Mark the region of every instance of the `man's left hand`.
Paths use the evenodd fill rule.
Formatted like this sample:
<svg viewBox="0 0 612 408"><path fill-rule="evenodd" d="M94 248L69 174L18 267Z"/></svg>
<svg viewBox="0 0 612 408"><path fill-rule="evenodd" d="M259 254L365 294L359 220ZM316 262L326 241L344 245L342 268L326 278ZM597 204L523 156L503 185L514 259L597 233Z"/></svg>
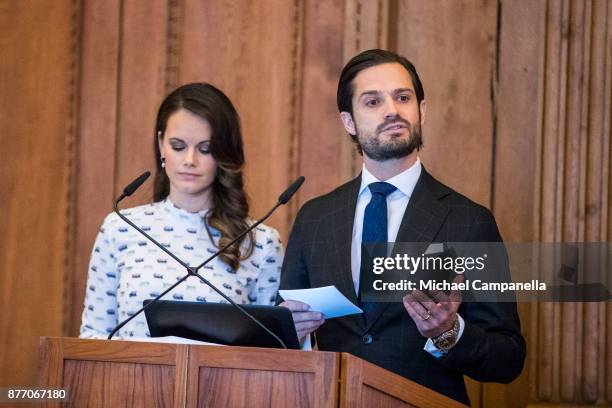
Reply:
<svg viewBox="0 0 612 408"><path fill-rule="evenodd" d="M457 318L457 312L462 300L460 291L451 291L450 296L441 291L431 293L435 301L420 291L413 291L403 298L403 305L415 323L419 331L424 337L433 338L451 329ZM464 279L463 275L457 275L452 283L462 283Z"/></svg>

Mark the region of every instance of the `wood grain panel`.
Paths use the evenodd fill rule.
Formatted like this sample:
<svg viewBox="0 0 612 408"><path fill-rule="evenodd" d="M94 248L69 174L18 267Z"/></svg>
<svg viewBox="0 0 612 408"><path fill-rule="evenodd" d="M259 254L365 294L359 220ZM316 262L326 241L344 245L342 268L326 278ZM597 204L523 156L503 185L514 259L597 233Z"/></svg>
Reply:
<svg viewBox="0 0 612 408"><path fill-rule="evenodd" d="M76 406L143 407L168 407L172 405L175 381L174 374L174 367L145 364L81 361L74 360L65 360L63 386L71 390L78 390L71 394L71 402ZM110 397L100 399L100 395ZM85 379L94 381L83 381Z"/></svg>
<svg viewBox="0 0 612 408"><path fill-rule="evenodd" d="M420 154L427 169L445 183L479 203L490 206L493 141L493 104L491 96L495 70L496 24L497 8L494 2L445 1L441 0L423 2L416 0L401 0L398 7L399 19L397 31L397 47L399 52L414 63L423 83L427 105L426 123L423 128L424 148Z"/></svg>
<svg viewBox="0 0 612 408"><path fill-rule="evenodd" d="M181 53L184 30L184 17L185 7L184 0L168 0L168 11L167 34L166 43L167 47L166 56L166 94L181 85L179 81L181 60Z"/></svg>
<svg viewBox="0 0 612 408"><path fill-rule="evenodd" d="M299 2L279 0L260 2L250 2L243 0L218 0L207 2L185 0L184 28L182 45L180 82L209 82L223 90L233 102L241 117L247 163L245 170L246 187L251 200L251 214L255 217L261 216L275 203L278 196L294 179L297 170L290 158L297 156L296 145L299 128L299 112L295 109L299 100L300 37L301 9ZM286 207L276 212L268 223L278 229L285 238L288 234L291 215Z"/></svg>
<svg viewBox="0 0 612 408"><path fill-rule="evenodd" d="M216 368L201 368L199 376L199 389L207 391L199 393L198 406L215 407L305 407L313 407L313 373L277 372L269 371ZM231 384L231 387L224 387L223 384Z"/></svg>
<svg viewBox="0 0 612 408"><path fill-rule="evenodd" d="M136 0L129 0L122 3L122 11L120 49L117 127L117 140L115 162L115 185L114 195L118 194L126 185L147 169L153 169L158 158L154 158L153 149L155 138L155 119L158 108L166 93L166 44L168 12L167 0L155 0L144 2ZM123 205L132 206L148 202L152 199L153 184L150 180Z"/></svg>
<svg viewBox="0 0 612 408"><path fill-rule="evenodd" d="M605 55L600 63L604 66L605 77L602 85L603 93L603 134L608 136L604 138L603 149L602 184L602 224L608 227L602 233L608 243L612 241L612 160L612 99L609 95L612 95L612 6L609 2L597 2L598 8L606 18L606 24L604 45ZM605 306L605 314L603 318L606 330L604 352L606 357L603 362L605 366L600 373L600 382L603 382L602 387L604 391L604 400L612 405L612 381L610 380L612 372L612 302L608 302ZM602 12L603 6L599 6L600 3L605 3L606 12ZM608 268L612 264L612 260L608 258L607 262Z"/></svg>
<svg viewBox="0 0 612 408"><path fill-rule="evenodd" d="M589 71L588 130L587 191L585 211L586 219L586 240L597 242L608 242L607 213L610 178L609 168L610 164L610 141L612 137L609 127L606 131L606 122L612 114L610 107L612 92L610 85L612 77L612 67L606 68L606 58L611 56L612 42L608 42L606 36L606 28L612 20L608 15L609 2L595 0L592 4L591 18L592 20L590 52ZM610 325L606 331L606 318L610 312L606 313L606 304L586 304L585 309L585 343L583 347L584 375L583 395L586 401L592 402L605 400L607 387L612 385L609 377L612 366L606 359L602 359L601 354L610 356L606 351L606 340L610 335Z"/></svg>
<svg viewBox="0 0 612 408"><path fill-rule="evenodd" d="M397 34L391 30L393 30L395 22L390 21L396 16L391 16L392 1L388 0L375 0L371 1L355 0L345 0L345 18L344 39L345 43L344 47L348 54L345 54L345 63L357 53L368 49L377 48L381 48L385 49L389 48L390 42L394 42L396 38L389 38Z"/></svg>
<svg viewBox="0 0 612 408"><path fill-rule="evenodd" d="M465 405L425 387L358 358L348 353L342 353L342 359L340 407L362 406L366 407L383 406L403 406L426 407L432 408L437 407L453 408L465 407Z"/></svg>
<svg viewBox="0 0 612 408"><path fill-rule="evenodd" d="M606 100L610 99L605 86L605 56L610 50L606 47L607 5L602 2L547 2L546 66L543 129L538 168L541 190L536 215L540 240L557 242L590 241L606 241L607 233L601 230L607 223L608 190L604 186L609 186L609 166L609 132L605 132ZM602 304L582 303L542 304L536 317L540 322L538 333L537 364L533 361L531 372L537 375L537 392L531 398L549 402L592 403L603 401L607 367L600 357L605 354L604 333L606 322L606 306Z"/></svg>
<svg viewBox="0 0 612 408"><path fill-rule="evenodd" d="M187 352L187 345L162 344L115 341L89 340L62 338L41 338L39 352L40 367L38 385L46 387L65 387L69 389L73 406L127 407L154 406L179 407L184 405L185 395ZM59 404L48 403L43 406L55 406Z"/></svg>
<svg viewBox="0 0 612 408"><path fill-rule="evenodd" d="M603 333L599 326L599 305L595 303L582 303L577 305L577 314L583 316L583 323L579 329L576 344L577 355L576 362L577 372L581 374L577 376L577 392L583 401L592 403L596 401L598 390L597 356L599 339ZM596 231L592 229L593 221L601 222L595 211L587 211L587 207L594 198L601 202L598 192L591 190L593 175L591 169L593 165L600 165L599 161L592 154L593 147L588 126L590 119L590 90L588 85L582 85L580 121L580 184L579 207L580 228L578 236L580 240L590 242L598 240L599 227ZM585 2L581 11L582 17L582 31L576 30L582 37L582 72L583 84L589 84L591 80L590 62L592 58L593 2Z"/></svg>
<svg viewBox="0 0 612 408"><path fill-rule="evenodd" d="M564 135L563 122L564 113L563 104L559 103L564 93L564 73L566 66L564 55L565 44L562 40L561 26L568 27L567 14L559 1L547 4L545 70L543 110L544 114L542 134L538 153L537 174L541 181L538 190L536 213L536 240L552 242L561 240L561 227L562 201L559 197L559 179L562 180L563 162L559 158L559 147L564 145L561 135ZM538 320L536 360L532 362L537 370L537 394L534 399L559 400L558 392L559 374L558 359L554 357L559 355L559 331L555 330L559 307L549 303L539 304L537 316L532 317Z"/></svg>
<svg viewBox="0 0 612 408"><path fill-rule="evenodd" d="M290 350L280 350L236 347L224 348L205 346L193 346L189 348L187 406L245 406L244 401L250 406L306 406L329 407L336 406L336 397L338 390L339 361L336 353L319 352L315 353ZM232 389L224 389L216 385L228 380L233 384ZM283 368L283 373L274 373L281 364ZM258 375L261 381L254 383Z"/></svg>
<svg viewBox="0 0 612 408"><path fill-rule="evenodd" d="M78 133L79 142L77 160L78 172L77 183L75 240L74 267L72 272L72 309L69 316L71 323L70 335L78 335L82 313L89 259L95 238L104 217L112 208L114 190L117 105L120 24L121 4L118 0L109 2L83 1L81 73Z"/></svg>
<svg viewBox="0 0 612 408"><path fill-rule="evenodd" d="M362 391L361 406L370 406L390 408L398 408L402 407L406 408L411 407L415 407L414 405L405 403L399 399L375 389L366 385L364 386Z"/></svg>
<svg viewBox="0 0 612 408"><path fill-rule="evenodd" d="M544 42L539 40L545 37L546 3L524 0L503 2L500 11L499 48L498 77L496 87L495 110L497 119L497 126L494 159L494 204L492 209L496 215L496 220L506 242L530 242L534 236L534 227L533 223L535 194L540 188L536 175L536 157L541 129L544 69L543 62Z"/></svg>
<svg viewBox="0 0 612 408"><path fill-rule="evenodd" d="M300 85L302 89L300 142L298 159L299 173L307 178L297 198L300 204L316 196L329 192L350 178L354 164L342 165L337 159L343 155L347 143L352 145L347 148L355 150L341 124L336 103L336 93L338 81L343 65L342 57L343 49L343 1L332 1L330 2L305 2L302 81Z"/></svg>
<svg viewBox="0 0 612 408"><path fill-rule="evenodd" d="M563 232L562 239L567 242L584 241L584 218L580 216L583 212L584 192L584 167L580 164L585 162L585 141L586 131L583 114L584 94L583 79L585 75L584 69L585 53L589 51L584 47L584 32L585 2L570 2L569 7L569 31L567 39L567 71L566 75L567 99L559 101L565 105L565 133L564 160L563 211ZM577 374L581 372L580 349L579 345L582 334L580 325L576 325L577 318L580 314L582 305L570 303L562 304L561 343L560 363L561 377L560 390L562 401L572 401L576 399L578 393Z"/></svg>
<svg viewBox="0 0 612 408"><path fill-rule="evenodd" d="M50 3L43 1L15 2L3 2L0 8L0 47L2 51L2 63L0 67L0 121L3 158L0 162L0 209L3 215L0 224L0 316L0 385L33 385L36 377L36 350L39 336L45 334L62 335L64 319L64 268L67 252L71 176L74 129L73 99L76 92L74 78L78 73L73 63L76 43L78 7L73 0Z"/></svg>
<svg viewBox="0 0 612 408"><path fill-rule="evenodd" d="M534 204L540 188L539 178L535 177L540 140L543 109L544 52L545 44L541 39L545 38L546 3L526 1L502 1L499 8L498 22L499 27L497 80L495 86L494 110L497 119L495 140L492 209L505 242L529 242L533 240L536 227L534 223ZM522 330L527 342L527 362L521 376L509 385L483 384L482 406L522 407L528 403L530 396L529 390L535 391L535 380L537 376L537 317L538 305L521 303L518 307Z"/></svg>

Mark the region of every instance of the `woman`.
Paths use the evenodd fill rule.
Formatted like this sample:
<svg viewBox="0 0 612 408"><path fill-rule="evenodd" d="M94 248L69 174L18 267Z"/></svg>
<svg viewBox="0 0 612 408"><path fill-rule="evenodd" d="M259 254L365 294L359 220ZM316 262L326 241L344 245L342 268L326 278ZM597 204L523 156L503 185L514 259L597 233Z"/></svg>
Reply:
<svg viewBox="0 0 612 408"><path fill-rule="evenodd" d="M243 187L242 169L244 160L239 118L230 100L218 89L204 82L180 86L162 102L157 115L155 137L155 156L158 163L154 184L154 203L123 211L126 216L183 260L193 266L198 265L245 230L249 225L247 200ZM91 257L80 336L86 338L105 338L117 324L141 308L144 300L155 297L186 273L184 268L119 218L112 212L106 218L97 237ZM277 231L262 224L200 271L203 275L237 303L273 304L278 287L283 252ZM190 278L163 297L167 299L207 302L219 302L223 298L195 278ZM123 338L151 336L142 313L119 331L116 337Z"/></svg>

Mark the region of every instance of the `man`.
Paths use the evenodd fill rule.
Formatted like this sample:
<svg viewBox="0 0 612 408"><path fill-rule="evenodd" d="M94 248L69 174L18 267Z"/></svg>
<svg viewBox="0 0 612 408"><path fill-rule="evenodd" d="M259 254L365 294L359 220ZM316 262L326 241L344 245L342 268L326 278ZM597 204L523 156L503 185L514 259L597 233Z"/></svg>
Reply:
<svg viewBox="0 0 612 408"><path fill-rule="evenodd" d="M343 125L363 155L363 167L361 175L330 193L307 202L298 213L289 239L281 277L281 289L295 289L334 285L350 300L364 308L366 314L326 320L303 303L288 299L281 304L291 309L299 338L303 340L314 331L319 350L348 352L464 403L469 402L462 376L467 375L479 381L510 382L521 373L525 356L525 347L515 303L462 303L459 292L435 293L435 301L416 290L394 303L369 303L360 301L359 288L361 277L361 242L498 242L502 240L491 212L443 185L426 172L419 159L418 152L422 145L421 127L425 121L426 107L423 88L415 68L407 59L388 51L368 50L354 57L343 69L338 86L337 101Z"/></svg>

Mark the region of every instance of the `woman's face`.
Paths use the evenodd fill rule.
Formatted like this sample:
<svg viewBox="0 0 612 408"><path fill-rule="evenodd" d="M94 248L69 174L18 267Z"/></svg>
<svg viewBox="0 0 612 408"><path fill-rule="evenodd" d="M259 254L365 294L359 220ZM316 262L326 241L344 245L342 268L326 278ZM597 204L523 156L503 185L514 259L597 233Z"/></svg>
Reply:
<svg viewBox="0 0 612 408"><path fill-rule="evenodd" d="M212 131L210 124L207 120L185 109L179 109L168 118L165 133L159 137L159 144L161 156L165 158L165 170L170 182L170 197L175 204L179 205L182 200L202 199L205 203L209 203L212 190L212 184L216 177L217 165L210 151L210 142Z"/></svg>

